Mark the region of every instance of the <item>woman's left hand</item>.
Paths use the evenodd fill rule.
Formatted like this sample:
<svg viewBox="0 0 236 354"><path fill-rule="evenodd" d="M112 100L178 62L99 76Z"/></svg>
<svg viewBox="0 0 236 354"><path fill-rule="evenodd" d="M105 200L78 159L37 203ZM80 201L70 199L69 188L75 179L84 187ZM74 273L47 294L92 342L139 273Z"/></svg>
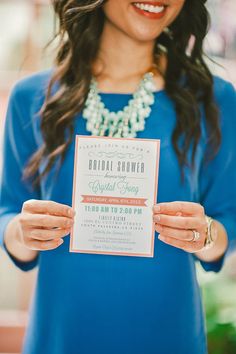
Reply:
<svg viewBox="0 0 236 354"><path fill-rule="evenodd" d="M203 249L207 233L207 221L206 221L204 208L200 204L191 202L181 202L178 201L174 202L160 203L153 206L153 220L155 224L155 228L159 235L159 239L163 242L191 253L197 252Z"/></svg>

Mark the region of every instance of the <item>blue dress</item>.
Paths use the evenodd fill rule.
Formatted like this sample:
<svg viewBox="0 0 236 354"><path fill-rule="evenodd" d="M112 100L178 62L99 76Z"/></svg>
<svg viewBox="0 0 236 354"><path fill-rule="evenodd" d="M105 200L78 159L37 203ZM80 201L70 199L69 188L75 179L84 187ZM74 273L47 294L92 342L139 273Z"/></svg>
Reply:
<svg viewBox="0 0 236 354"><path fill-rule="evenodd" d="M69 236L63 245L54 251L42 251L35 262L25 263L19 262L9 255L14 263L23 270L28 271L38 264L37 284L23 354L201 354L207 354L204 318L200 290L197 282L195 264L197 260L193 255L163 243L155 238L155 258L149 258L80 254L69 253ZM171 137L176 118L174 107L164 90L155 93L155 103L152 108L152 112L146 123L145 131L138 133L139 138L161 139L160 169L159 174L158 202L181 201L200 202L205 208L206 214L220 221L228 231L229 243L228 253L236 246L236 94L232 85L219 78L214 78L215 98L219 106L223 138L222 145L218 154L207 166L203 163L206 147L206 134L203 114L203 134L197 150L195 171L185 170L185 182L181 183L180 169L171 142ZM71 205L72 201L72 191L74 143L71 145L59 174L55 177L54 170L45 178L37 190L33 190L28 183L21 181L22 172L27 160L42 142L37 115L43 102L51 71L46 71L20 81L14 88L10 98L6 121L4 139L4 158L1 185L0 226L0 241L4 249L3 236L5 228L10 219L20 212L24 201L30 199L50 200ZM127 94L104 94L101 98L110 110L123 109L132 95ZM75 134L87 135L85 121L79 114L75 119ZM206 271L219 271L222 266L224 257L220 261L209 263L201 262Z"/></svg>

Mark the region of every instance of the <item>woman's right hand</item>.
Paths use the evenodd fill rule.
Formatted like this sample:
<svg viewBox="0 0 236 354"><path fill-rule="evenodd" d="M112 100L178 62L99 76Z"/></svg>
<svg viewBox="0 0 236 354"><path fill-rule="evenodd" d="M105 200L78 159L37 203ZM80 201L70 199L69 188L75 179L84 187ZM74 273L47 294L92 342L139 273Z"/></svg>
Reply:
<svg viewBox="0 0 236 354"><path fill-rule="evenodd" d="M51 201L33 200L28 200L23 204L21 213L18 215L19 241L25 245L28 249L36 251L51 250L60 246L63 242L63 237L69 234L71 230L75 213L71 207L69 206Z"/></svg>

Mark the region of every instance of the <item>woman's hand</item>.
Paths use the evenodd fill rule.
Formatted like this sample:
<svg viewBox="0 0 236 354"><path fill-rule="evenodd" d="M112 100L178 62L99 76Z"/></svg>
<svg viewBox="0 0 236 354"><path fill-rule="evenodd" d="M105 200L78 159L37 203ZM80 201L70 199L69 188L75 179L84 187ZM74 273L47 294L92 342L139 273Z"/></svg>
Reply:
<svg viewBox="0 0 236 354"><path fill-rule="evenodd" d="M184 250L191 253L197 252L203 249L207 233L207 221L206 223L204 208L200 204L191 202L170 202L166 203L162 203L154 205L153 210L153 220L155 224L155 228L159 235L160 240L170 245ZM199 233L199 239L195 239L196 232Z"/></svg>
<svg viewBox="0 0 236 354"><path fill-rule="evenodd" d="M51 201L29 200L23 204L21 213L18 215L19 241L25 245L28 249L36 251L51 250L60 246L63 242L62 238L70 233L73 222L74 212L70 206L65 205Z"/></svg>

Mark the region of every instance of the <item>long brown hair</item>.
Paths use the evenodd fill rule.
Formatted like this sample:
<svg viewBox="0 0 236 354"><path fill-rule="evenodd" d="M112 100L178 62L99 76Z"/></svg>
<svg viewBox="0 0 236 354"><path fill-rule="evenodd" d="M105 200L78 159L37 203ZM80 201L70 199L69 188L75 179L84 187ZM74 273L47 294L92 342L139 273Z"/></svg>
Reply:
<svg viewBox="0 0 236 354"><path fill-rule="evenodd" d="M42 159L47 158L47 164L42 174L35 180L35 184L39 183L41 178L48 173L58 158L62 162L73 139L74 125L74 118L83 108L87 96L92 75L92 65L98 53L105 18L102 7L106 0L54 0L53 5L55 12L59 19L59 29L57 35L61 39L56 59L55 69L49 84L46 98L40 113L41 119L41 127L44 143L31 158L25 170L25 177L32 177L37 174ZM209 141L212 150L215 154L221 142L221 135L217 108L214 102L213 93L213 78L203 58L203 41L208 30L209 16L203 0L186 0L180 14L170 27L170 33L163 32L157 39L157 46L155 47L154 58L159 58L161 44L167 49L167 67L164 75L166 92L174 104L176 112L176 124L172 137L172 142L181 168L188 163L187 153L192 145L192 153L191 164L193 165L197 146L201 135L201 123L200 104L204 108L206 119ZM190 53L187 53L190 38L195 38ZM53 94L53 86L59 82L59 89Z"/></svg>

